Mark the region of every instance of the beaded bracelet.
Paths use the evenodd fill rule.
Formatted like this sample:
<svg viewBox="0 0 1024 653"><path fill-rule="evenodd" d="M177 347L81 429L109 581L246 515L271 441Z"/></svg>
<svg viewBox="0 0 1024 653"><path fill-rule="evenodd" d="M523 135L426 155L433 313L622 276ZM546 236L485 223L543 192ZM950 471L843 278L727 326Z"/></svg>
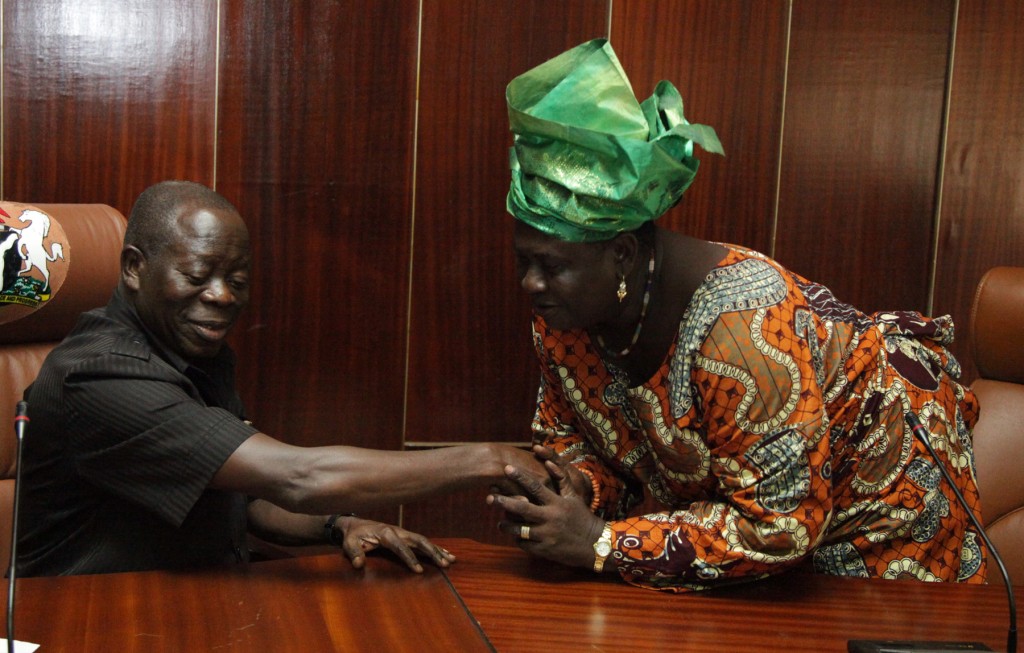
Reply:
<svg viewBox="0 0 1024 653"><path fill-rule="evenodd" d="M580 469L581 473L588 478L591 484L592 492L592 499L589 508L591 512L596 512L596 511L600 504L601 500L600 486L595 476L590 470L584 469Z"/></svg>

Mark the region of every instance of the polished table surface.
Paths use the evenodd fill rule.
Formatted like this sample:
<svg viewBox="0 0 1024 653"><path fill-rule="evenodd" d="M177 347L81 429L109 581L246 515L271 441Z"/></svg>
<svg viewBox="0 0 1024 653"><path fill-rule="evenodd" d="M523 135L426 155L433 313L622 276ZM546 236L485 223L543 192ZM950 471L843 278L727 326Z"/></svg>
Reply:
<svg viewBox="0 0 1024 653"><path fill-rule="evenodd" d="M601 577L530 558L516 548L490 545L459 539L435 540L459 556L447 573L430 566L423 575L412 574L389 556L370 556L366 570L354 571L340 555L330 554L254 563L242 568L187 573L153 572L17 580L15 638L42 644L40 652L173 652L464 651L846 651L849 639L911 639L979 641L998 651L1005 650L1008 619L1006 594L1001 585L977 586L851 579L794 573L762 581L708 592L676 595L635 588L612 576ZM1024 598L1024 587L1016 588L1018 605Z"/></svg>
<svg viewBox="0 0 1024 653"><path fill-rule="evenodd" d="M588 571L568 569L530 558L517 550L471 543L451 548L463 557L449 573L452 584L496 650L503 652L549 651L846 651L849 639L895 639L980 641L996 651L1005 651L1009 618L1006 592L1002 584L983 586L844 578L794 572L752 583L698 593L672 594L632 587L615 577L598 577ZM1015 590L1018 607L1024 598L1024 587Z"/></svg>

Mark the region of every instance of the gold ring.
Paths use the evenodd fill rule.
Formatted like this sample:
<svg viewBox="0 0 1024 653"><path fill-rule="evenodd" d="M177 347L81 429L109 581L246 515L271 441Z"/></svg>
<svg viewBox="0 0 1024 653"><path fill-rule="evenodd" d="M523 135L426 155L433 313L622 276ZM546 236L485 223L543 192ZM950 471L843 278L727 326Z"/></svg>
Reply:
<svg viewBox="0 0 1024 653"><path fill-rule="evenodd" d="M529 536L530 528L527 524L520 527L520 539L529 540Z"/></svg>

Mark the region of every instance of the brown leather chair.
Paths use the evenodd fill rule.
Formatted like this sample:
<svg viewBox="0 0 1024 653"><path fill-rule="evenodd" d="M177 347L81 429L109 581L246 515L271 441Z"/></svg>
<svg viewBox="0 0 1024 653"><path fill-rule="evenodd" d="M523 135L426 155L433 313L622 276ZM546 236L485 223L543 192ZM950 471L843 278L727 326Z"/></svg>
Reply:
<svg viewBox="0 0 1024 653"><path fill-rule="evenodd" d="M970 334L974 359L979 375L972 387L980 402L980 416L974 432L974 446L984 522L990 538L1004 560L1013 584L1024 584L1024 472L1020 453L1024 446L1024 267L997 267L988 271L978 284L971 315ZM995 565L989 567L991 582L997 582Z"/></svg>
<svg viewBox="0 0 1024 653"><path fill-rule="evenodd" d="M101 204L37 204L30 206L49 216L56 232L62 231L66 242L61 243L65 275L50 299L35 310L0 324L0 568L7 570L9 560L16 457L16 439L13 426L16 403L22 399L23 391L35 378L46 355L73 327L80 313L107 304L119 279L120 257L126 220L115 208ZM4 305L0 311L23 309L21 306ZM31 426L29 422L25 438L31 438ZM11 213L4 221L13 225L12 217ZM12 208L7 204L0 204L0 208Z"/></svg>

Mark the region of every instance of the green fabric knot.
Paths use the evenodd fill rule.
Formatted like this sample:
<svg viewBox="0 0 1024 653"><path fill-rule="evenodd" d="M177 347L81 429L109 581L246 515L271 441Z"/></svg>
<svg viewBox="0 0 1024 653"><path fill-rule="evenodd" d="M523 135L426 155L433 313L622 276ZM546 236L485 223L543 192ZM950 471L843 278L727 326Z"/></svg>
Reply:
<svg viewBox="0 0 1024 653"><path fill-rule="evenodd" d="M681 95L669 81L659 82L652 97L639 104L615 53L606 39L595 39L574 48L515 78L505 90L514 143L510 151L511 184L507 199L507 210L516 218L560 239L581 242L605 240L655 219L677 203L694 178L699 164L694 155L694 143L711 153L725 154L713 128L685 121Z"/></svg>

